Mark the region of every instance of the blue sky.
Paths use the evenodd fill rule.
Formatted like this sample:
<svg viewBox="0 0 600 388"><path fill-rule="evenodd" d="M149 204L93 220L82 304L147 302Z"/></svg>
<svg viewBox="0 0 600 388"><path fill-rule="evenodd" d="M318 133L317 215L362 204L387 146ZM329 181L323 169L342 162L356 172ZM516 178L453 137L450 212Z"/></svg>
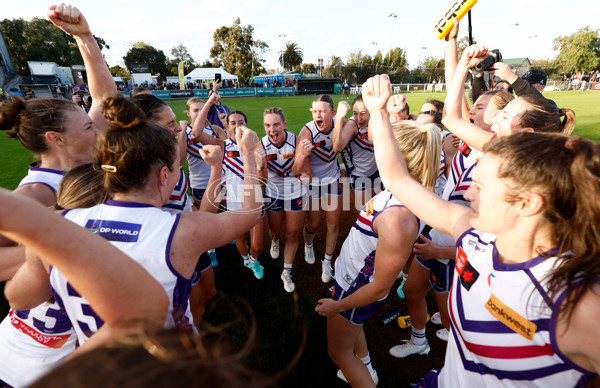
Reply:
<svg viewBox="0 0 600 388"><path fill-rule="evenodd" d="M341 2L304 0L294 5L289 1L259 0L236 1L232 0L206 1L182 0L175 2L149 0L143 1L72 1L87 18L94 33L107 41L111 48L103 51L110 66L122 64L122 58L133 42L144 41L169 55L172 47L182 43L198 63L208 59L213 42L213 32L222 26L230 26L239 15L242 25L252 24L255 38L266 42L270 48L263 56L266 68L279 68L278 55L287 41L298 43L303 52L305 62L316 63L318 58L323 58L325 65L333 54L346 60L351 51L362 49L363 53L374 55L378 49L384 54L392 47L405 48L410 68L415 67L422 58L430 56L443 57L444 43L432 34L433 26L455 0L405 0L351 1ZM533 59L555 58L552 40L560 35L569 35L587 25L595 29L600 28L600 6L596 0L559 1L555 0L479 0L472 9L473 33L478 42L500 50L505 58L526 57ZM0 19L44 17L51 2L36 0L0 0ZM467 20L465 16L459 38L467 34ZM391 12L397 17L388 17Z"/></svg>

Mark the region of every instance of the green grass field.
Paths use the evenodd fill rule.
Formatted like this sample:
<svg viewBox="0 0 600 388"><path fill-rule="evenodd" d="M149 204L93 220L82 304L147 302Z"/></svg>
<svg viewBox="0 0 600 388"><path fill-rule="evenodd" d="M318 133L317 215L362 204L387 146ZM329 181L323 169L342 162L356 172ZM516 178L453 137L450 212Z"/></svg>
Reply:
<svg viewBox="0 0 600 388"><path fill-rule="evenodd" d="M267 108L275 106L281 107L285 112L289 130L297 134L304 124L312 119L309 110L314 96L308 95L306 96L269 97L241 98L228 98L221 101L233 110L241 110L247 114L249 127L257 132L260 136L264 136L264 131L262 127L262 112ZM567 107L572 109L576 112L577 122L574 134L600 142L600 98L600 92L594 91L581 92L575 91L565 92L548 92L544 95L553 100L561 107ZM0 152L3 166L0 172L0 186L12 190L27 173L27 166L33 159L32 155L22 147L20 143L0 134ZM425 100L431 98L445 100L445 93L415 93L406 95L412 113L417 113ZM187 119L185 112L185 100L172 100L168 101L179 119ZM333 96L336 105L340 100L340 95Z"/></svg>

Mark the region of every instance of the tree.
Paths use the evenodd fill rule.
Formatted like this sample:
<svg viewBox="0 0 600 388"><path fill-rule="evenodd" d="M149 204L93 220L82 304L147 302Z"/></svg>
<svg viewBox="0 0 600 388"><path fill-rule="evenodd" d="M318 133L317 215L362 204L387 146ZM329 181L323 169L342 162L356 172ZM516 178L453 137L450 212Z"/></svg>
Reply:
<svg viewBox="0 0 600 388"><path fill-rule="evenodd" d="M167 66L167 58L162 50L155 49L154 47L143 42L135 42L123 58L126 66L130 68L132 64L139 63L144 63L149 65L151 74L159 74L163 77L166 77L169 73Z"/></svg>
<svg viewBox="0 0 600 388"><path fill-rule="evenodd" d="M174 46L171 50L170 54L174 57L174 61L178 63L183 60L186 66L195 66L196 64L192 56L188 52L186 47L181 44L177 45L179 46Z"/></svg>
<svg viewBox="0 0 600 388"><path fill-rule="evenodd" d="M247 81L252 77L256 70L263 69L261 56L268 47L266 43L253 38L254 29L251 25L243 26L240 25L240 19L239 16L231 27L224 26L216 30L213 35L214 44L210 51L210 56L213 60L213 65L221 66L227 71L238 76L241 82Z"/></svg>
<svg viewBox="0 0 600 388"><path fill-rule="evenodd" d="M328 77L340 78L341 76L341 69L344 65L343 61L342 61L341 57L336 56L332 56L330 61L323 71L323 76Z"/></svg>
<svg viewBox="0 0 600 388"><path fill-rule="evenodd" d="M570 74L576 72L597 70L600 66L600 38L598 29L592 29L588 26L580 29L574 34L566 36L560 36L554 39L554 50L561 50L556 58L555 63L560 71Z"/></svg>
<svg viewBox="0 0 600 388"><path fill-rule="evenodd" d="M129 79L130 77L129 72L124 68L118 65L115 66L111 67L110 66L109 70L112 76L116 77L120 77L124 79L125 81Z"/></svg>
<svg viewBox="0 0 600 388"><path fill-rule="evenodd" d="M54 62L61 66L70 66L84 63L74 38L53 25L49 20L36 18L29 21L19 18L10 20L6 18L0 22L0 26L17 72L23 75L31 75L26 61L47 61ZM106 47L110 48L102 38L94 36L101 50Z"/></svg>
<svg viewBox="0 0 600 388"><path fill-rule="evenodd" d="M303 58L303 54L300 48L297 43L293 42L287 42L284 50L280 52L279 62L285 70L291 71L297 66L302 64Z"/></svg>
<svg viewBox="0 0 600 388"><path fill-rule="evenodd" d="M423 81L429 83L435 80L439 82L444 82L445 74L445 61L443 58L427 57L419 64L419 68L423 73Z"/></svg>
<svg viewBox="0 0 600 388"><path fill-rule="evenodd" d="M301 65L301 72L305 74L309 74L316 73L316 68L314 64L310 63L306 63Z"/></svg>

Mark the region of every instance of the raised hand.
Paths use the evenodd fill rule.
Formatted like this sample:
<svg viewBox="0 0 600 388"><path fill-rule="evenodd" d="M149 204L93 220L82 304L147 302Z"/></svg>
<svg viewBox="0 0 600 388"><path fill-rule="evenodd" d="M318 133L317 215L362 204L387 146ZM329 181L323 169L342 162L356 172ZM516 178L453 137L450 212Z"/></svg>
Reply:
<svg viewBox="0 0 600 388"><path fill-rule="evenodd" d="M71 5L67 5L60 3L62 4L50 6L47 15L51 22L65 32L77 36L91 34L88 23L85 18L77 8Z"/></svg>
<svg viewBox="0 0 600 388"><path fill-rule="evenodd" d="M346 101L340 101L338 105L336 116L336 117L340 117L345 118L348 113L351 109L351 108L348 102Z"/></svg>
<svg viewBox="0 0 600 388"><path fill-rule="evenodd" d="M202 158L208 165L212 167L223 163L223 151L220 146L214 145L205 145L198 151Z"/></svg>
<svg viewBox="0 0 600 388"><path fill-rule="evenodd" d="M459 65L465 66L469 68L473 67L480 63L480 59L488 56L488 49L486 46L475 44L466 48L463 53L460 61Z"/></svg>
<svg viewBox="0 0 600 388"><path fill-rule="evenodd" d="M302 155L305 157L308 157L314 148L314 146L311 141L307 139L304 139L300 141L299 145L298 145Z"/></svg>
<svg viewBox="0 0 600 388"><path fill-rule="evenodd" d="M406 104L406 96L402 94L398 94L391 96L392 97L388 100L387 107L388 112L392 114L399 114L405 108Z"/></svg>
<svg viewBox="0 0 600 388"><path fill-rule="evenodd" d="M237 127L236 132L236 142L241 152L246 152L251 151L253 152L259 139L256 133L252 130L244 126L240 127Z"/></svg>
<svg viewBox="0 0 600 388"><path fill-rule="evenodd" d="M362 93L363 101L370 112L373 112L377 110L385 110L388 101L391 95L391 86L389 78L387 74L383 74L381 75L377 75L368 79L362 86Z"/></svg>

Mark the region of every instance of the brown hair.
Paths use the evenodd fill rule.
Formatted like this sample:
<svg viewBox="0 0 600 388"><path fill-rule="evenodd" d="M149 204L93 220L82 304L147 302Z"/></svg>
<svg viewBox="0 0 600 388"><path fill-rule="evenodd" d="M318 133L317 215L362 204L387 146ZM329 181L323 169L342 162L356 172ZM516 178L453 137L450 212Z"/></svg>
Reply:
<svg viewBox="0 0 600 388"><path fill-rule="evenodd" d="M144 112L135 104L121 96L107 97L102 104L102 112L110 127L99 136L96 157L96 165L101 166L106 191L111 194L120 193L142 188L152 170L157 166L166 166L171 170L177 150L177 141L174 135L168 130L146 120Z"/></svg>
<svg viewBox="0 0 600 388"><path fill-rule="evenodd" d="M359 93L354 99L352 103L352 107L356 102L363 102L363 100L362 93Z"/></svg>
<svg viewBox="0 0 600 388"><path fill-rule="evenodd" d="M317 95L314 99L313 102L325 102L329 104L331 109L331 110L335 110L333 99L328 95L324 94L319 94L321 95Z"/></svg>
<svg viewBox="0 0 600 388"><path fill-rule="evenodd" d="M444 106L444 102L436 99L429 99L424 102L434 106L437 112L440 116L441 117L443 113Z"/></svg>
<svg viewBox="0 0 600 388"><path fill-rule="evenodd" d="M441 137L439 128L434 124L420 124L410 120L393 122L392 126L395 138L405 160L410 175L420 182L429 190L434 191L440 165L441 143Z"/></svg>
<svg viewBox="0 0 600 388"><path fill-rule="evenodd" d="M567 135L571 134L575 125L575 112L570 109L558 109L554 103L545 98L527 96L517 97L525 103L526 110L521 117L520 127L525 128L533 128L535 132L549 132L561 133ZM561 123L561 119L564 115L564 119Z"/></svg>
<svg viewBox="0 0 600 388"><path fill-rule="evenodd" d="M88 208L103 203L108 199L108 195L103 185L103 178L101 170L92 163L87 163L73 168L63 176L57 194L57 204L59 208L65 209Z"/></svg>
<svg viewBox="0 0 600 388"><path fill-rule="evenodd" d="M205 102L199 97L190 97L186 102L186 112L188 112L193 104L197 103L201 103L205 104Z"/></svg>
<svg viewBox="0 0 600 388"><path fill-rule="evenodd" d="M497 110L503 110L509 102L513 100L514 96L510 93L505 90L498 89L498 90L485 91L482 95L492 95L490 102L493 102Z"/></svg>
<svg viewBox="0 0 600 388"><path fill-rule="evenodd" d="M6 101L0 105L0 130L11 130L7 134L9 138L17 139L22 143L25 148L35 153L43 153L49 150L45 137L45 133L49 131L58 132L65 132L64 124L67 121L66 116L70 109L74 110L81 109L77 105L70 101L62 99L40 98L32 99L25 101L17 96L13 96L11 101Z"/></svg>
<svg viewBox="0 0 600 388"><path fill-rule="evenodd" d="M600 207L598 201L600 197L600 145L592 141L576 137L570 137L558 134L522 132L502 139L488 149L486 153L500 156L503 161L498 172L499 178L508 180L510 195L515 197L523 192L531 190L542 197L544 205L543 215L550 225L552 233L552 239L557 250L545 255L562 257L548 277L548 293L552 301L556 301L562 291L566 291L567 295L566 302L560 306L560 312L569 318L574 307L581 298L600 278Z"/></svg>
<svg viewBox="0 0 600 388"><path fill-rule="evenodd" d="M159 98L152 94L139 94L130 99L130 100L140 107L144 114L146 118L154 121L153 118L163 107L168 106L168 104Z"/></svg>
<svg viewBox="0 0 600 388"><path fill-rule="evenodd" d="M276 114L280 116L281 120L285 123L286 121L284 113L282 109L278 107L272 107L264 110L263 115L263 117L267 115L268 114Z"/></svg>

